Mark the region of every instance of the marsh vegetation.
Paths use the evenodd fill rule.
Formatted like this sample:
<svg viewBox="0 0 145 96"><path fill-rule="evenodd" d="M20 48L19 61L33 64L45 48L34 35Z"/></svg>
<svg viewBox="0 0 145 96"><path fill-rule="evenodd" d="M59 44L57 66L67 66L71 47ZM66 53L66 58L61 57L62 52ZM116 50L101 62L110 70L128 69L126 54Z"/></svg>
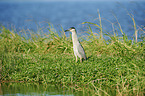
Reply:
<svg viewBox="0 0 145 96"><path fill-rule="evenodd" d="M55 32L53 26L50 24L48 29L49 33L47 34L40 35L36 33L30 33L27 39L27 34L23 35L19 32L14 32L14 30L10 30L1 25L0 30L1 30L0 37L0 62L1 70L0 68L1 74L1 84L7 81L12 82L34 82L40 83L45 85L50 84L61 84L63 87L72 86L73 89L78 90L86 90L85 92L95 95L108 95L112 96L117 95L115 96L130 95L138 95L143 96L145 88L145 40L144 33L145 35L144 27L138 26L136 24L134 18L131 18L133 22L134 30L134 35L131 40L123 31L118 21L117 27L112 24L112 29L113 34L103 33L103 27L102 29L101 19L100 14L98 18L99 23L84 22L81 24L86 24L88 27L85 38L80 37L82 46L84 47L88 59L82 62L75 62L75 58L73 53L71 37L67 37L64 33L63 27L59 34ZM97 28L99 32L93 32L91 28ZM120 30L115 32L114 29ZM110 38L106 40L104 37ZM123 35L118 35L119 32ZM140 32L140 38L138 34L139 34Z"/></svg>

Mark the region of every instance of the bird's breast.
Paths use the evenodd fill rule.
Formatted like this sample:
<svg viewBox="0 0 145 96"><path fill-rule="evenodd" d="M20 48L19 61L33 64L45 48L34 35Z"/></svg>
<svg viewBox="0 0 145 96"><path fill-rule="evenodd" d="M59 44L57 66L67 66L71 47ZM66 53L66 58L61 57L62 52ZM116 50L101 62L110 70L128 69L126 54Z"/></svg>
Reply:
<svg viewBox="0 0 145 96"><path fill-rule="evenodd" d="M75 45L74 43L73 48L74 52L77 52L78 50L76 43Z"/></svg>

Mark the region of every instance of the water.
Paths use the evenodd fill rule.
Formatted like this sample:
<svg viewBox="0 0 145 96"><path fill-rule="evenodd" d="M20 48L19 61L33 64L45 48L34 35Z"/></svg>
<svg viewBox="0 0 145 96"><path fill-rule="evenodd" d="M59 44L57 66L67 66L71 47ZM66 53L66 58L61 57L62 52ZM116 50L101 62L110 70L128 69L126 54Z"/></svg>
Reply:
<svg viewBox="0 0 145 96"><path fill-rule="evenodd" d="M48 84L44 85L36 83L1 83L0 88L0 96L65 96L63 95L68 96L85 96L86 93L82 92L84 91L79 91L75 90L70 87L63 87L59 85Z"/></svg>
<svg viewBox="0 0 145 96"><path fill-rule="evenodd" d="M114 1L110 2L93 1L89 2L89 1L82 2L76 1L72 1L70 2L14 2L8 3L0 2L0 24L1 24L10 29L14 28L18 31L22 30L21 29L37 31L40 28L44 28L48 27L48 23L52 23L57 30L58 32L61 28L61 25L64 29L68 29L68 28L73 26L77 28L79 33L85 30L86 30L86 26L85 26L80 23L85 22L91 22L99 24L98 20L95 18L98 18L98 14L97 10L99 10L102 19L103 31L106 32L112 32L112 25L110 22L115 23L113 24L117 25L117 22L114 16L116 16L118 20L121 25L123 30L127 35L132 36L134 33L133 23L127 12L127 11L132 14L133 14L135 19L138 26L144 26L145 24L145 2L141 1L127 2L116 2ZM48 32L48 30L45 31ZM94 30L97 31L99 30Z"/></svg>
<svg viewBox="0 0 145 96"><path fill-rule="evenodd" d="M32 82L31 83L25 82L4 82L6 83L2 82L4 83L0 83L0 96L92 96L97 95L102 96L106 96L106 93L103 92L106 92L112 96L116 96L116 88L110 88L107 86L101 86L101 90L100 91L98 90L99 91L94 90L94 88L90 86L90 87L87 85L83 85L80 87L76 85L78 84L66 86L66 85L63 86L59 84L56 85L52 84L41 84L34 82L36 83ZM101 91L102 90L104 91Z"/></svg>

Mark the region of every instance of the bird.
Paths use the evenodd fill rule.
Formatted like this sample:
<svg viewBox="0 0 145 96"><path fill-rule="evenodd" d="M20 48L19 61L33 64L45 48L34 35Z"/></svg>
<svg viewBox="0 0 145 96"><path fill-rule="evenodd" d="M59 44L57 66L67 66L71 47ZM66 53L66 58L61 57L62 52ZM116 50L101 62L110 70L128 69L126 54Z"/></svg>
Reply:
<svg viewBox="0 0 145 96"><path fill-rule="evenodd" d="M75 28L73 27L71 27L67 30L64 31L66 32L70 31L72 34L72 35L73 49L75 57L76 57L76 63L78 61L77 57L81 58L80 59L80 61L81 63L83 58L84 59L86 60L86 55L84 50L78 39L77 34L77 32Z"/></svg>

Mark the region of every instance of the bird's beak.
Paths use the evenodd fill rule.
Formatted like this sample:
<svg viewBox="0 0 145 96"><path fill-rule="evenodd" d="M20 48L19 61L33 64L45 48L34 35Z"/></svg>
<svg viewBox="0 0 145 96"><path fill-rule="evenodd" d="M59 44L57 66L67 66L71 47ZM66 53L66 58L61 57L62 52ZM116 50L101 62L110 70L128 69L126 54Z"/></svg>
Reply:
<svg viewBox="0 0 145 96"><path fill-rule="evenodd" d="M71 30L65 30L65 32L69 31Z"/></svg>

